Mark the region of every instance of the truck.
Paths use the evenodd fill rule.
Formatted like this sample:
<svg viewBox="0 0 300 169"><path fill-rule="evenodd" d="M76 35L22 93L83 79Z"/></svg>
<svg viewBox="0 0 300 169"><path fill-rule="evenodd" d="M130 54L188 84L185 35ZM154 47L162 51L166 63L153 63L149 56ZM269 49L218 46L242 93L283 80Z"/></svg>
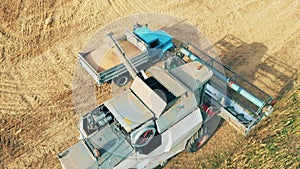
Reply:
<svg viewBox="0 0 300 169"><path fill-rule="evenodd" d="M128 59L130 59L132 64L138 69L136 70L142 70L146 69L157 62L163 60L165 51L171 50L174 46L172 42L172 38L169 34L162 30L152 31L148 28L137 24L133 31L126 30L123 35L117 38L118 43L120 44L123 50L127 53ZM117 85L122 86L126 84L132 78L124 65L118 58L113 50L109 50L103 54L102 52L106 45L103 45L91 50L79 53L78 58L79 62L96 81L100 85L104 83L114 81Z"/></svg>
<svg viewBox="0 0 300 169"><path fill-rule="evenodd" d="M165 165L167 160L184 150L195 152L205 144L218 128L222 118L245 135L249 133L265 116L272 114L274 102L273 98L246 80L239 76L228 68L192 44L184 42L178 45L171 44L172 48L166 48L160 55L167 55L167 59L160 59L161 64L152 64L144 69L137 69L138 65L134 58L130 59L129 53L123 46L119 38L115 38L114 33L109 33L108 37L112 43L111 49L119 58L123 67L132 79L129 88L114 98L104 101L101 105L81 116L78 125L80 136L80 141L58 155L62 167L66 169L75 168L152 168ZM133 37L141 40L146 44L150 44L138 35L133 33ZM91 70L84 66L88 72ZM119 72L118 76L125 72ZM142 55L149 58L152 56ZM220 68L225 69L223 73Z"/></svg>

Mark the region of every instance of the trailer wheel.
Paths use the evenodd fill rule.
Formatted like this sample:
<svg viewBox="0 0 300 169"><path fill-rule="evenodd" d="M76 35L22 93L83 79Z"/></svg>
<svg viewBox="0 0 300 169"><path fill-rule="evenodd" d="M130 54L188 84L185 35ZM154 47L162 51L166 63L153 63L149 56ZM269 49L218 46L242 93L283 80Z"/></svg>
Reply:
<svg viewBox="0 0 300 169"><path fill-rule="evenodd" d="M197 131L188 141L187 145L186 146L186 150L190 152L195 152L197 151L205 145L210 138L215 132L218 128L220 124L221 120L221 117L217 115L214 115L213 117L203 124L202 128Z"/></svg>
<svg viewBox="0 0 300 169"><path fill-rule="evenodd" d="M122 74L124 75L121 75L117 77L113 78L114 83L115 83L119 86L124 86L125 85L130 81L131 77L127 74Z"/></svg>

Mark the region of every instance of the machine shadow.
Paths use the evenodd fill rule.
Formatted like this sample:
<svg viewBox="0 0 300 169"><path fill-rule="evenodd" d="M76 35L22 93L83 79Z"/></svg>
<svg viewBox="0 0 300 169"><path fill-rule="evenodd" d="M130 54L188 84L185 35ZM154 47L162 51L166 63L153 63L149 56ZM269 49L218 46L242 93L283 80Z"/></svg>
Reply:
<svg viewBox="0 0 300 169"><path fill-rule="evenodd" d="M262 43L255 42L247 43L234 36L229 34L225 36L219 40L210 47L204 50L209 54L216 51L220 58L222 62L222 64L226 66L267 93L271 96L276 99L280 99L285 93L293 87L293 81L296 79L298 72L296 69L292 68L292 65L289 65L275 56L269 55L267 54L268 48Z"/></svg>
<svg viewBox="0 0 300 169"><path fill-rule="evenodd" d="M200 31L197 27L193 26L184 20L180 20L180 21L175 23L171 25L167 25L162 27L161 30L163 30L167 32L172 35L173 39L173 43L178 47L181 43L181 42L185 43L187 42L192 44L196 46L198 49L203 50L204 50L212 46L213 45L205 35L205 34ZM211 56L214 58L218 56L214 54L216 53L212 53Z"/></svg>

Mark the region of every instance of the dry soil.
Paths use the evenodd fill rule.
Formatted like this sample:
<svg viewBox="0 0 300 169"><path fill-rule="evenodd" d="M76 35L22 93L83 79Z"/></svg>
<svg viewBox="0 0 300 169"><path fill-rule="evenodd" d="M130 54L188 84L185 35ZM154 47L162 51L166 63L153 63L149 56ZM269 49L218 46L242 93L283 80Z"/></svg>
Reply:
<svg viewBox="0 0 300 169"><path fill-rule="evenodd" d="M89 1L73 0L54 0L50 1L24 0L1 0L0 5L0 149L0 168L61 168L56 155L77 141L78 134L76 128L78 117L74 110L74 106L72 102L72 82L77 52L81 50L85 43L94 32L106 24L120 17L138 13L153 12L160 12L176 16L200 29L206 36L217 50L223 62L262 89L276 98L281 99L297 80L300 63L299 49L300 45L300 0L238 0L234 1L210 0L181 0L167 1L153 0L149 1L135 0L93 0ZM214 136L203 149L193 154L182 152L171 160L165 168L216 168L246 139L225 122ZM107 99L106 95L109 91L109 85L96 88L102 95L101 99Z"/></svg>

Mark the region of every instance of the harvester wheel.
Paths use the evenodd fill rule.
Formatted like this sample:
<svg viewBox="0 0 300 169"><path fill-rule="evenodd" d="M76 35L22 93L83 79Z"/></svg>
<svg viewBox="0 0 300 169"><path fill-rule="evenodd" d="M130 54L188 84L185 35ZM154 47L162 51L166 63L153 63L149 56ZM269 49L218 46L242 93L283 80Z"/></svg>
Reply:
<svg viewBox="0 0 300 169"><path fill-rule="evenodd" d="M205 145L210 138L215 132L218 128L220 124L221 120L221 117L217 115L214 115L214 116L203 124L202 128L201 128L189 139L187 144L186 146L186 150L190 152L195 152L197 151Z"/></svg>
<svg viewBox="0 0 300 169"><path fill-rule="evenodd" d="M205 125L195 133L189 140L186 147L186 150L190 152L195 152L199 150L208 140L210 136L210 134L208 133L206 128Z"/></svg>

